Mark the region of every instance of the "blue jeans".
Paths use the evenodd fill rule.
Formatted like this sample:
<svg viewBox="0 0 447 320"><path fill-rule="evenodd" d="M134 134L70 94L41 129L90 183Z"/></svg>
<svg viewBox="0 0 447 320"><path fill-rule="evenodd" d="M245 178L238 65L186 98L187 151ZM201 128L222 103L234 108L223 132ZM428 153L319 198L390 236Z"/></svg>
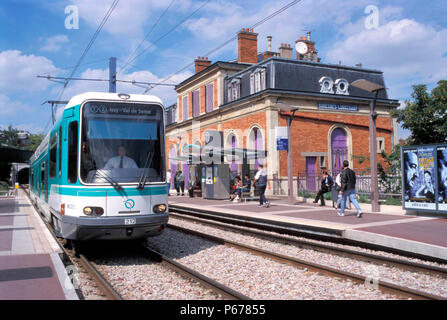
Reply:
<svg viewBox="0 0 447 320"><path fill-rule="evenodd" d="M267 200L265 196L266 185L264 186L259 186L258 189L259 194L260 198L260 205L262 205L267 202Z"/></svg>
<svg viewBox="0 0 447 320"><path fill-rule="evenodd" d="M251 190L247 188L237 188L236 191L238 196L241 197L241 193L243 192L247 192Z"/></svg>
<svg viewBox="0 0 447 320"><path fill-rule="evenodd" d="M347 197L348 199L348 196L352 204L354 204L354 205L358 212L359 211L361 210L358 202L357 201L356 196L355 198L356 193L355 189L349 189L345 191L344 191L342 195L341 204L341 208L340 213L344 213Z"/></svg>

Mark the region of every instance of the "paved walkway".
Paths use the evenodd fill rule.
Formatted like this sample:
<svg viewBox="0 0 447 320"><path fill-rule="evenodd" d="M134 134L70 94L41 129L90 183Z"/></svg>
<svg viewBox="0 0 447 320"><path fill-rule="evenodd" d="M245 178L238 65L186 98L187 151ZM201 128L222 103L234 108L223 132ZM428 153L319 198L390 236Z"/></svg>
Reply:
<svg viewBox="0 0 447 320"><path fill-rule="evenodd" d="M374 213L364 212L361 218L357 218L355 210L346 210L344 217L339 217L331 206L321 207L317 204L309 203L301 203L289 204L284 200L271 200L270 208L258 207L258 202L250 201L243 203L235 203L225 200L210 200L199 198L193 198L177 196L170 196L169 201L170 205L203 210L208 210L218 213L234 215L250 218L262 219L294 225L297 229L312 232L318 232L357 241L369 243L441 259L447 261L447 218L439 218L415 216L408 216L403 213Z"/></svg>
<svg viewBox="0 0 447 320"><path fill-rule="evenodd" d="M17 197L0 197L0 300L60 300L67 299L74 300L78 299L59 255L61 251L58 245L33 207L23 191L19 190Z"/></svg>

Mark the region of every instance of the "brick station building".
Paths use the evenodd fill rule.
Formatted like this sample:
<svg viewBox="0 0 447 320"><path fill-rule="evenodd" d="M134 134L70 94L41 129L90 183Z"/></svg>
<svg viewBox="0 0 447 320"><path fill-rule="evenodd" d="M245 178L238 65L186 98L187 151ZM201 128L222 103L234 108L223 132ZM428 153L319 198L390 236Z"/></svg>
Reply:
<svg viewBox="0 0 447 320"><path fill-rule="evenodd" d="M174 176L175 169L181 168L189 181L188 164L184 161L171 160L186 153L185 148L191 144L204 146L206 131L211 130L222 132L222 148L242 148L267 151L267 159L253 162L250 168L252 174L258 163L267 160L269 178L278 178L282 183L282 193L287 194L287 151L277 151L277 138L281 131L276 127L286 127L291 113L277 110L282 105L298 107L299 111L295 112L292 129L293 175L302 174L316 175L324 168L335 174L340 169L342 161L347 159L354 168L365 168L369 166L368 160L361 164L353 156L369 156L369 103L374 94L349 86L354 80L363 79L385 86L383 72L363 68L321 63L309 32L307 36L299 38L301 54L295 50L295 45L282 44L277 53L271 50L271 37L268 37L268 51L258 53L258 34L251 29L242 29L238 34L238 60L229 62L219 61L212 63L205 57L198 57L195 61L195 74L176 86L177 104L168 108L167 143L168 167ZM398 101L389 99L386 90L380 90L377 102L377 152L384 150L389 153L396 141L397 125L390 115L390 110L399 106ZM241 162L229 160L231 171L241 174ZM199 122L200 128L193 129Z"/></svg>

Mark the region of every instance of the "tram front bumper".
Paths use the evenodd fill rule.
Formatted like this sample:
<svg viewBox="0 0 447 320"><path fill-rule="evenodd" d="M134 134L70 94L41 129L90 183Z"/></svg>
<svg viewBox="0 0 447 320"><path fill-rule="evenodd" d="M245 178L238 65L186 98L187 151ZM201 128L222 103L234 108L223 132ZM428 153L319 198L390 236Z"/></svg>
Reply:
<svg viewBox="0 0 447 320"><path fill-rule="evenodd" d="M168 221L168 213L154 214L142 216L105 217L80 217L62 216L61 227L62 238L74 240L116 240L137 239L160 235L164 229Z"/></svg>

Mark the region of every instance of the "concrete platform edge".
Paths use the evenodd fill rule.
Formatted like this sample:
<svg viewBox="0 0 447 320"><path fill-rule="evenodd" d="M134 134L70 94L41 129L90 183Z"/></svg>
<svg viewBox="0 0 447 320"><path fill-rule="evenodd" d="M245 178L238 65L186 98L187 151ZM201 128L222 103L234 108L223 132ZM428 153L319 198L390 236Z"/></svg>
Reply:
<svg viewBox="0 0 447 320"><path fill-rule="evenodd" d="M64 293L66 300L79 300L78 295L77 295L73 285L68 275L65 267L60 257L57 253L51 253L50 256L56 271L61 286L64 292Z"/></svg>
<svg viewBox="0 0 447 320"><path fill-rule="evenodd" d="M414 253L439 259L447 261L447 248L442 247L430 244L426 244L421 242L405 239L363 231L350 229L344 231L343 238L360 242L373 244L385 247L399 250L411 253Z"/></svg>

